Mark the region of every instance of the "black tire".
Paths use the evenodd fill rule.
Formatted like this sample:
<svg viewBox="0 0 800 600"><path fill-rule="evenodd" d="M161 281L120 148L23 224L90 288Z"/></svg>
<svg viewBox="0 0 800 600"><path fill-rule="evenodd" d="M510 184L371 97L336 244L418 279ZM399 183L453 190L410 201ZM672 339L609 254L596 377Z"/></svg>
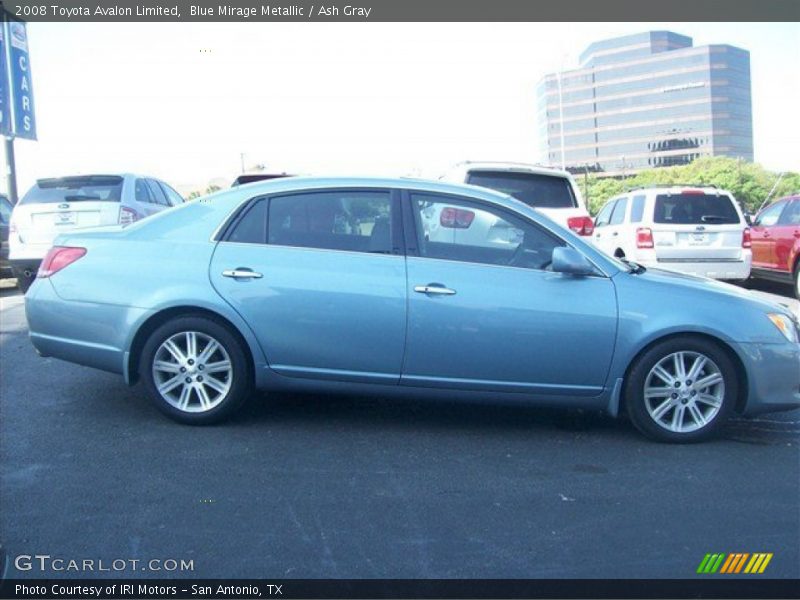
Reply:
<svg viewBox="0 0 800 600"><path fill-rule="evenodd" d="M228 418L245 403L251 394L252 388L251 367L248 354L236 335L225 325L211 318L198 315L188 315L174 318L157 328L148 338L141 353L139 365L140 376L152 400L158 409L174 420L184 424L203 425L218 423ZM230 360L231 369L229 390L214 399L215 405L204 412L188 412L170 404L159 392L153 371L153 365L157 353L165 341L182 332L195 332L208 336L221 345ZM198 393L194 392L193 398L199 399Z"/></svg>
<svg viewBox="0 0 800 600"><path fill-rule="evenodd" d="M795 265L794 272L794 293L796 298L800 301L800 261Z"/></svg>
<svg viewBox="0 0 800 600"><path fill-rule="evenodd" d="M13 268L13 274L17 281L17 285L24 295L26 293L32 284L36 277L36 273L32 273L26 276L24 270L17 268Z"/></svg>
<svg viewBox="0 0 800 600"><path fill-rule="evenodd" d="M624 385L624 402L629 417L638 430L648 437L661 442L680 443L690 443L703 441L711 438L717 434L734 411L739 388L736 367L726 352L717 344L705 338L689 336L679 336L658 343L646 351L635 360ZM659 424L651 415L647 408L644 395L647 378L653 368L663 359L677 352L683 352L701 354L711 360L716 366L723 379L724 393L720 391L722 398L718 411L703 425L693 431L673 431ZM681 390L675 390L678 400L671 396L663 400L670 399L674 405L692 403L691 398L685 399L680 395ZM665 413L674 417L675 407ZM704 409L709 410L707 406L701 405Z"/></svg>

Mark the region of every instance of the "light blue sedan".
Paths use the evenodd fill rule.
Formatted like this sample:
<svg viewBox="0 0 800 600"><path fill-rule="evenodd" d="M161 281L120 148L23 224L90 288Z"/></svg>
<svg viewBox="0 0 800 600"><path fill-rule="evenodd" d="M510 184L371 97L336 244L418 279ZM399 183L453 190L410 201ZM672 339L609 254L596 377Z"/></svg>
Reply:
<svg viewBox="0 0 800 600"><path fill-rule="evenodd" d="M718 282L643 268L612 259L539 213L508 196L477 187L408 180L289 178L242 186L164 212L140 223L60 236L25 299L31 339L38 353L122 374L129 385L141 380L156 404L165 414L183 423L208 424L229 416L251 396L251 389L462 398L605 410L613 416L625 411L640 430L654 439L677 442L697 441L717 432L730 415L794 409L800 405L800 324L787 309L757 299L748 292ZM460 236L425 239L422 212L440 215L439 227L457 230L488 219L515 233L502 245Z"/></svg>

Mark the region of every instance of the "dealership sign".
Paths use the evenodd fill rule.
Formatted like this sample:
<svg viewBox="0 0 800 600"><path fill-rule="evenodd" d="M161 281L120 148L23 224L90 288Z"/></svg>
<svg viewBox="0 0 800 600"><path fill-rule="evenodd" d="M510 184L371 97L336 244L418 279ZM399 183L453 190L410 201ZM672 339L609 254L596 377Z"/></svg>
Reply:
<svg viewBox="0 0 800 600"><path fill-rule="evenodd" d="M0 134L36 140L36 125L27 36L25 24L17 21L5 21L3 27L0 42L2 49L0 60L0 107Z"/></svg>

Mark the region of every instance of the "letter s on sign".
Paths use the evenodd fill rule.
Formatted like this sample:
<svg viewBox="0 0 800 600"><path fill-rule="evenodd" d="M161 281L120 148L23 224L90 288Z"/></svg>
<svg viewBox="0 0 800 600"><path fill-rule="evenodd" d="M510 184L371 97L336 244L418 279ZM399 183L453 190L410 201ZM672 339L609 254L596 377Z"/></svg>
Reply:
<svg viewBox="0 0 800 600"><path fill-rule="evenodd" d="M18 555L15 559L15 566L18 570L25 571L32 569L31 555Z"/></svg>

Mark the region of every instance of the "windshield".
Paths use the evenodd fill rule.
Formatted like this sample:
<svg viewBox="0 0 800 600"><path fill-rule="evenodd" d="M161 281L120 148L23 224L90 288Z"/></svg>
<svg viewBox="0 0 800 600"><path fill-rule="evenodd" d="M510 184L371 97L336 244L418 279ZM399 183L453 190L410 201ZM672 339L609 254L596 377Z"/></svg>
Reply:
<svg viewBox="0 0 800 600"><path fill-rule="evenodd" d="M562 176L530 173L499 171L472 171L469 175L467 183L488 188L508 194L530 206L540 208L572 208L577 206L577 200L574 195L570 181Z"/></svg>
<svg viewBox="0 0 800 600"><path fill-rule="evenodd" d="M740 218L730 197L726 195L722 195L699 193L681 193L683 194L657 195L654 213L654 222L661 224L678 224L697 225L720 224L740 224Z"/></svg>
<svg viewBox="0 0 800 600"><path fill-rule="evenodd" d="M53 203L85 201L101 201L120 202L123 178L119 176L103 176L93 175L61 178L41 179L30 189L20 201L20 204L30 204Z"/></svg>

